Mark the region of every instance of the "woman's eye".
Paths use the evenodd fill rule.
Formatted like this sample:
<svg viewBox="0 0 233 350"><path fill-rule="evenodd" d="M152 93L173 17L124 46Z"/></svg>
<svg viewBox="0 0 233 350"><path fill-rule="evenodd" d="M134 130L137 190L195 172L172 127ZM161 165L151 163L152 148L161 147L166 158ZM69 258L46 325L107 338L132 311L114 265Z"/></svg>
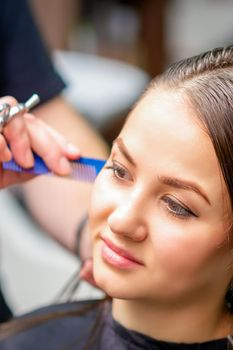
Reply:
<svg viewBox="0 0 233 350"><path fill-rule="evenodd" d="M113 174L115 178L122 180L130 180L131 178L131 177L128 171L123 167L113 162L113 164L105 167L107 169L109 169L113 171Z"/></svg>
<svg viewBox="0 0 233 350"><path fill-rule="evenodd" d="M188 218L192 216L197 217L191 210L183 205L182 205L175 200L170 197L166 196L163 199L163 200L166 205L168 209L170 214L179 218L184 219Z"/></svg>

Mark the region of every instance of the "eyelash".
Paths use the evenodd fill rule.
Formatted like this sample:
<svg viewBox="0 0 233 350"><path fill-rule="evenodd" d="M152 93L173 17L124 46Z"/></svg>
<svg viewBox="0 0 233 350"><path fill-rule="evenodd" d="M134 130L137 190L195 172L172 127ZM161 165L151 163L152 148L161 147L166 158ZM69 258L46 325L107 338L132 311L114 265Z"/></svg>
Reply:
<svg viewBox="0 0 233 350"><path fill-rule="evenodd" d="M171 198L172 197L165 196L163 199L163 200L166 204L167 208L168 209L170 214L178 218L183 219L187 219L193 216L196 217L197 217L197 215L193 213L190 209L180 204L176 201Z"/></svg>
<svg viewBox="0 0 233 350"><path fill-rule="evenodd" d="M168 211L170 215L183 220L192 217L197 217L197 215L193 213L190 209L179 203L175 200L168 196L163 197L163 201L166 205ZM121 166L120 167L117 163L113 162L112 165L106 166L105 169L107 169L112 170L114 179L118 181L120 181L129 180L127 179L128 171ZM129 174L128 178L130 178Z"/></svg>
<svg viewBox="0 0 233 350"><path fill-rule="evenodd" d="M120 166L114 162L113 161L112 165L106 166L105 169L107 169L112 170L114 178L117 180L123 181L121 180L127 180L126 176L125 178L124 176L128 174L127 170L125 169L121 166Z"/></svg>

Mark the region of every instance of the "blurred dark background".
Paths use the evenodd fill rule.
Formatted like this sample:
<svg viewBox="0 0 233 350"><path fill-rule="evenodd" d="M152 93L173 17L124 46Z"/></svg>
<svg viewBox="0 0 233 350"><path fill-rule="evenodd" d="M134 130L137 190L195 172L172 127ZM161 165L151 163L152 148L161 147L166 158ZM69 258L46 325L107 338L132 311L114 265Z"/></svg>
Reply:
<svg viewBox="0 0 233 350"><path fill-rule="evenodd" d="M109 0L29 0L33 6L35 14L44 36L50 46L54 49L75 49L115 58L138 65L144 69L153 76L159 73L169 62L214 46L222 45L232 40L233 23L232 19L233 9L233 2L229 0Z"/></svg>
<svg viewBox="0 0 233 350"><path fill-rule="evenodd" d="M94 78L96 83L104 77L109 80L109 86L96 86L94 100L87 98L91 82L87 88L88 80L81 79L78 67L80 60L78 56L73 70L77 77L76 82L73 82L73 91L67 93L68 100L100 129L106 139L111 142L118 132L131 106L143 90L150 77L157 75L169 64L174 61L200 52L200 51L230 43L232 39L233 25L232 17L233 9L233 1L226 0L89 0L29 0L36 20L46 43L50 51L69 52L84 53L116 60L136 67L147 74L147 77L137 76L136 71L128 76L126 70L122 75L112 66L112 75L101 74L101 68L95 67L99 72L100 78ZM58 69L63 76L70 84L73 74L67 71L73 63L68 62L63 53L58 58ZM86 69L89 73L94 70L94 64L90 64ZM97 91L102 91L101 100L97 102ZM122 93L120 93L120 76L126 79L121 78ZM123 93L124 88L132 94ZM81 84L85 91L79 89ZM112 86L116 88L114 92Z"/></svg>

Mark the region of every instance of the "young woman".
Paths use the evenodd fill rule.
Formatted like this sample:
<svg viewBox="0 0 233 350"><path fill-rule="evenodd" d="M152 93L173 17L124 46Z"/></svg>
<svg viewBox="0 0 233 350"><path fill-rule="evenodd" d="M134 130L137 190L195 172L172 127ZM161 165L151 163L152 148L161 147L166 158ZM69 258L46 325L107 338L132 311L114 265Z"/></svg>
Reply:
<svg viewBox="0 0 233 350"><path fill-rule="evenodd" d="M92 236L94 277L97 284L113 301L83 302L51 306L2 326L0 349L118 349L175 349L188 350L229 349L232 345L233 322L231 296L233 274L232 233L233 171L233 46L213 50L177 63L152 82L129 116L118 138L114 141L111 155L95 183L89 212L90 230Z"/></svg>

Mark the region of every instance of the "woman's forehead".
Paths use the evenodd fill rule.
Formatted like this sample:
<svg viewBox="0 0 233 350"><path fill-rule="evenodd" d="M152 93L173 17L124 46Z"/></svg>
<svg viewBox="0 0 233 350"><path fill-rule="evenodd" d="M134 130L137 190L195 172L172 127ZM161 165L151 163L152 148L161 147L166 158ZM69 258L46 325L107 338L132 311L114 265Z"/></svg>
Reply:
<svg viewBox="0 0 233 350"><path fill-rule="evenodd" d="M196 114L194 109L190 104L183 94L179 93L163 91L164 90L156 90L146 94L138 103L131 112L122 131L127 130L127 133L135 133L136 128L140 128L142 132L142 137L151 132L152 136L157 134L158 129L159 133L170 134L174 133L174 136L178 136L185 139L185 137L187 142L192 137L198 138L200 133L205 133L205 139L209 138L205 128Z"/></svg>

